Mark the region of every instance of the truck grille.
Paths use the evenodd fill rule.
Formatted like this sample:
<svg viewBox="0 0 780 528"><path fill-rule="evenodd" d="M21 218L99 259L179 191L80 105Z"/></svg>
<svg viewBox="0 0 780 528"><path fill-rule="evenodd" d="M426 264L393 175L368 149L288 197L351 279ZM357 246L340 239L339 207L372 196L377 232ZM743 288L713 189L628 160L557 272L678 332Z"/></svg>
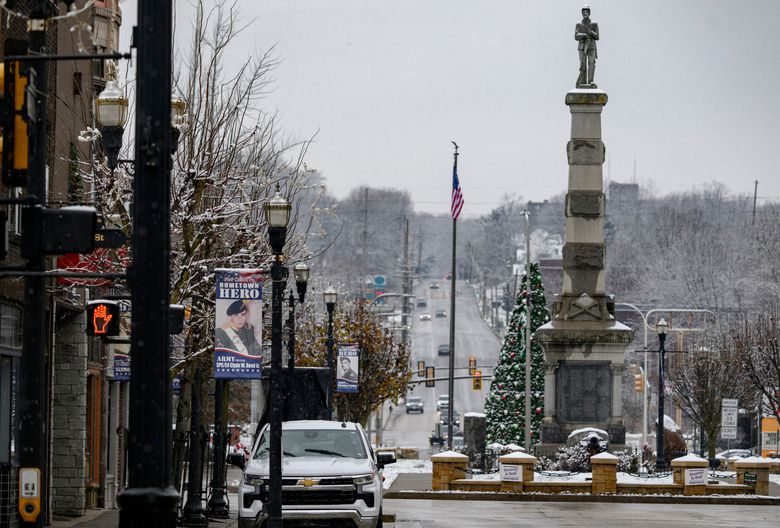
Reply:
<svg viewBox="0 0 780 528"><path fill-rule="evenodd" d="M359 499L364 500L369 507L373 507L374 500L373 493L362 493L358 495L356 487L352 482L351 478L332 479L322 479L319 485L304 489L282 489L282 499L284 505L329 505L344 504L349 505L354 503ZM253 501L258 500L264 503L268 501L268 486L264 485L250 494L246 492L243 496L244 508L250 508ZM287 488L296 486L298 479L283 479L283 485ZM331 485L342 489L328 489ZM344 489L347 485L350 489Z"/></svg>

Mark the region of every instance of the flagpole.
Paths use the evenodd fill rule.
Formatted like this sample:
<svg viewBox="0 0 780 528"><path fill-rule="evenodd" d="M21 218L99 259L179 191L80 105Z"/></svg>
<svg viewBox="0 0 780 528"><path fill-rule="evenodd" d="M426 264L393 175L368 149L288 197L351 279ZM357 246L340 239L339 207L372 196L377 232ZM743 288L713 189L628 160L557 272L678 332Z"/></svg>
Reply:
<svg viewBox="0 0 780 528"><path fill-rule="evenodd" d="M455 343L454 337L455 327L456 268L456 254L457 214L454 213L452 221L452 252L451 275L450 322L449 347L449 383L448 396L449 400L448 411L448 425L447 429L448 433L447 440L448 450L451 450L453 446L453 424L454 402L454 387ZM454 150L453 180L455 180L457 174L458 146L453 140Z"/></svg>

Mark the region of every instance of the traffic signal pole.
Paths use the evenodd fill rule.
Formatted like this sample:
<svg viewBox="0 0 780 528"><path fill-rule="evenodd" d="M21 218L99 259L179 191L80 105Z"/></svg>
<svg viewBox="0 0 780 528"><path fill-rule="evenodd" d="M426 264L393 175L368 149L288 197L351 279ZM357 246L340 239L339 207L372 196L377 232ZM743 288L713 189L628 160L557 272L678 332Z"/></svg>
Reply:
<svg viewBox="0 0 780 528"><path fill-rule="evenodd" d="M45 290L44 278L40 275L29 275L24 278L23 352L21 360L19 380L18 461L21 468L39 468L38 495L41 499L39 513L23 517L21 525L40 527L44 525L46 506L45 502L48 474L46 460L46 425L48 421L48 395L46 379L45 342L46 329ZM36 91L36 121L30 124L31 134L27 191L32 206L45 206L47 198L45 177L46 153L47 99L44 95L47 85L46 64L42 63L36 70L36 86L43 88ZM49 2L45 0L35 0L30 17L30 53L35 54L47 54L44 22L48 14ZM26 271L41 272L45 270L45 256L40 252L27 260ZM43 233L25 232L24 237L40 238Z"/></svg>
<svg viewBox="0 0 780 528"><path fill-rule="evenodd" d="M133 234L133 261L129 276L132 298L131 366L128 486L119 496L120 514L119 527L175 527L178 495L172 484L172 456L171 384L169 378L169 294L170 234L169 230L171 146L170 106L172 55L172 0L138 0L136 129Z"/></svg>

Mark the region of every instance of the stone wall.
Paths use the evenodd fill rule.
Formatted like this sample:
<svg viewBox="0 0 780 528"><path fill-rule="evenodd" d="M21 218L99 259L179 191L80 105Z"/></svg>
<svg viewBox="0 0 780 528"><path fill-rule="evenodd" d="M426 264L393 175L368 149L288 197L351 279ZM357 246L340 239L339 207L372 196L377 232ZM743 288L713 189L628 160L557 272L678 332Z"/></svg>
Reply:
<svg viewBox="0 0 780 528"><path fill-rule="evenodd" d="M80 314L57 322L54 355L54 370L52 386L52 423L51 506L53 515L81 516L85 513L85 457L86 435L86 389L87 347L83 315Z"/></svg>

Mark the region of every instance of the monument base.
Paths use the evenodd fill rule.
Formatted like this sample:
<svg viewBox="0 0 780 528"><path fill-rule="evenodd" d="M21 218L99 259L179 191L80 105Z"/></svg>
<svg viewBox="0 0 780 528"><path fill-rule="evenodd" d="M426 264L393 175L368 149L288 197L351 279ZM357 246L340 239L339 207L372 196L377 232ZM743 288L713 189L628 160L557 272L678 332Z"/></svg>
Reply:
<svg viewBox="0 0 780 528"><path fill-rule="evenodd" d="M573 431L590 427L602 430L608 434L610 445L623 445L625 441L625 429L622 415L621 392L626 347L633 341L633 330L616 321L566 321L554 320L535 331L535 338L544 350L546 372L545 379L545 414L540 432L542 444L557 445L565 444Z"/></svg>

